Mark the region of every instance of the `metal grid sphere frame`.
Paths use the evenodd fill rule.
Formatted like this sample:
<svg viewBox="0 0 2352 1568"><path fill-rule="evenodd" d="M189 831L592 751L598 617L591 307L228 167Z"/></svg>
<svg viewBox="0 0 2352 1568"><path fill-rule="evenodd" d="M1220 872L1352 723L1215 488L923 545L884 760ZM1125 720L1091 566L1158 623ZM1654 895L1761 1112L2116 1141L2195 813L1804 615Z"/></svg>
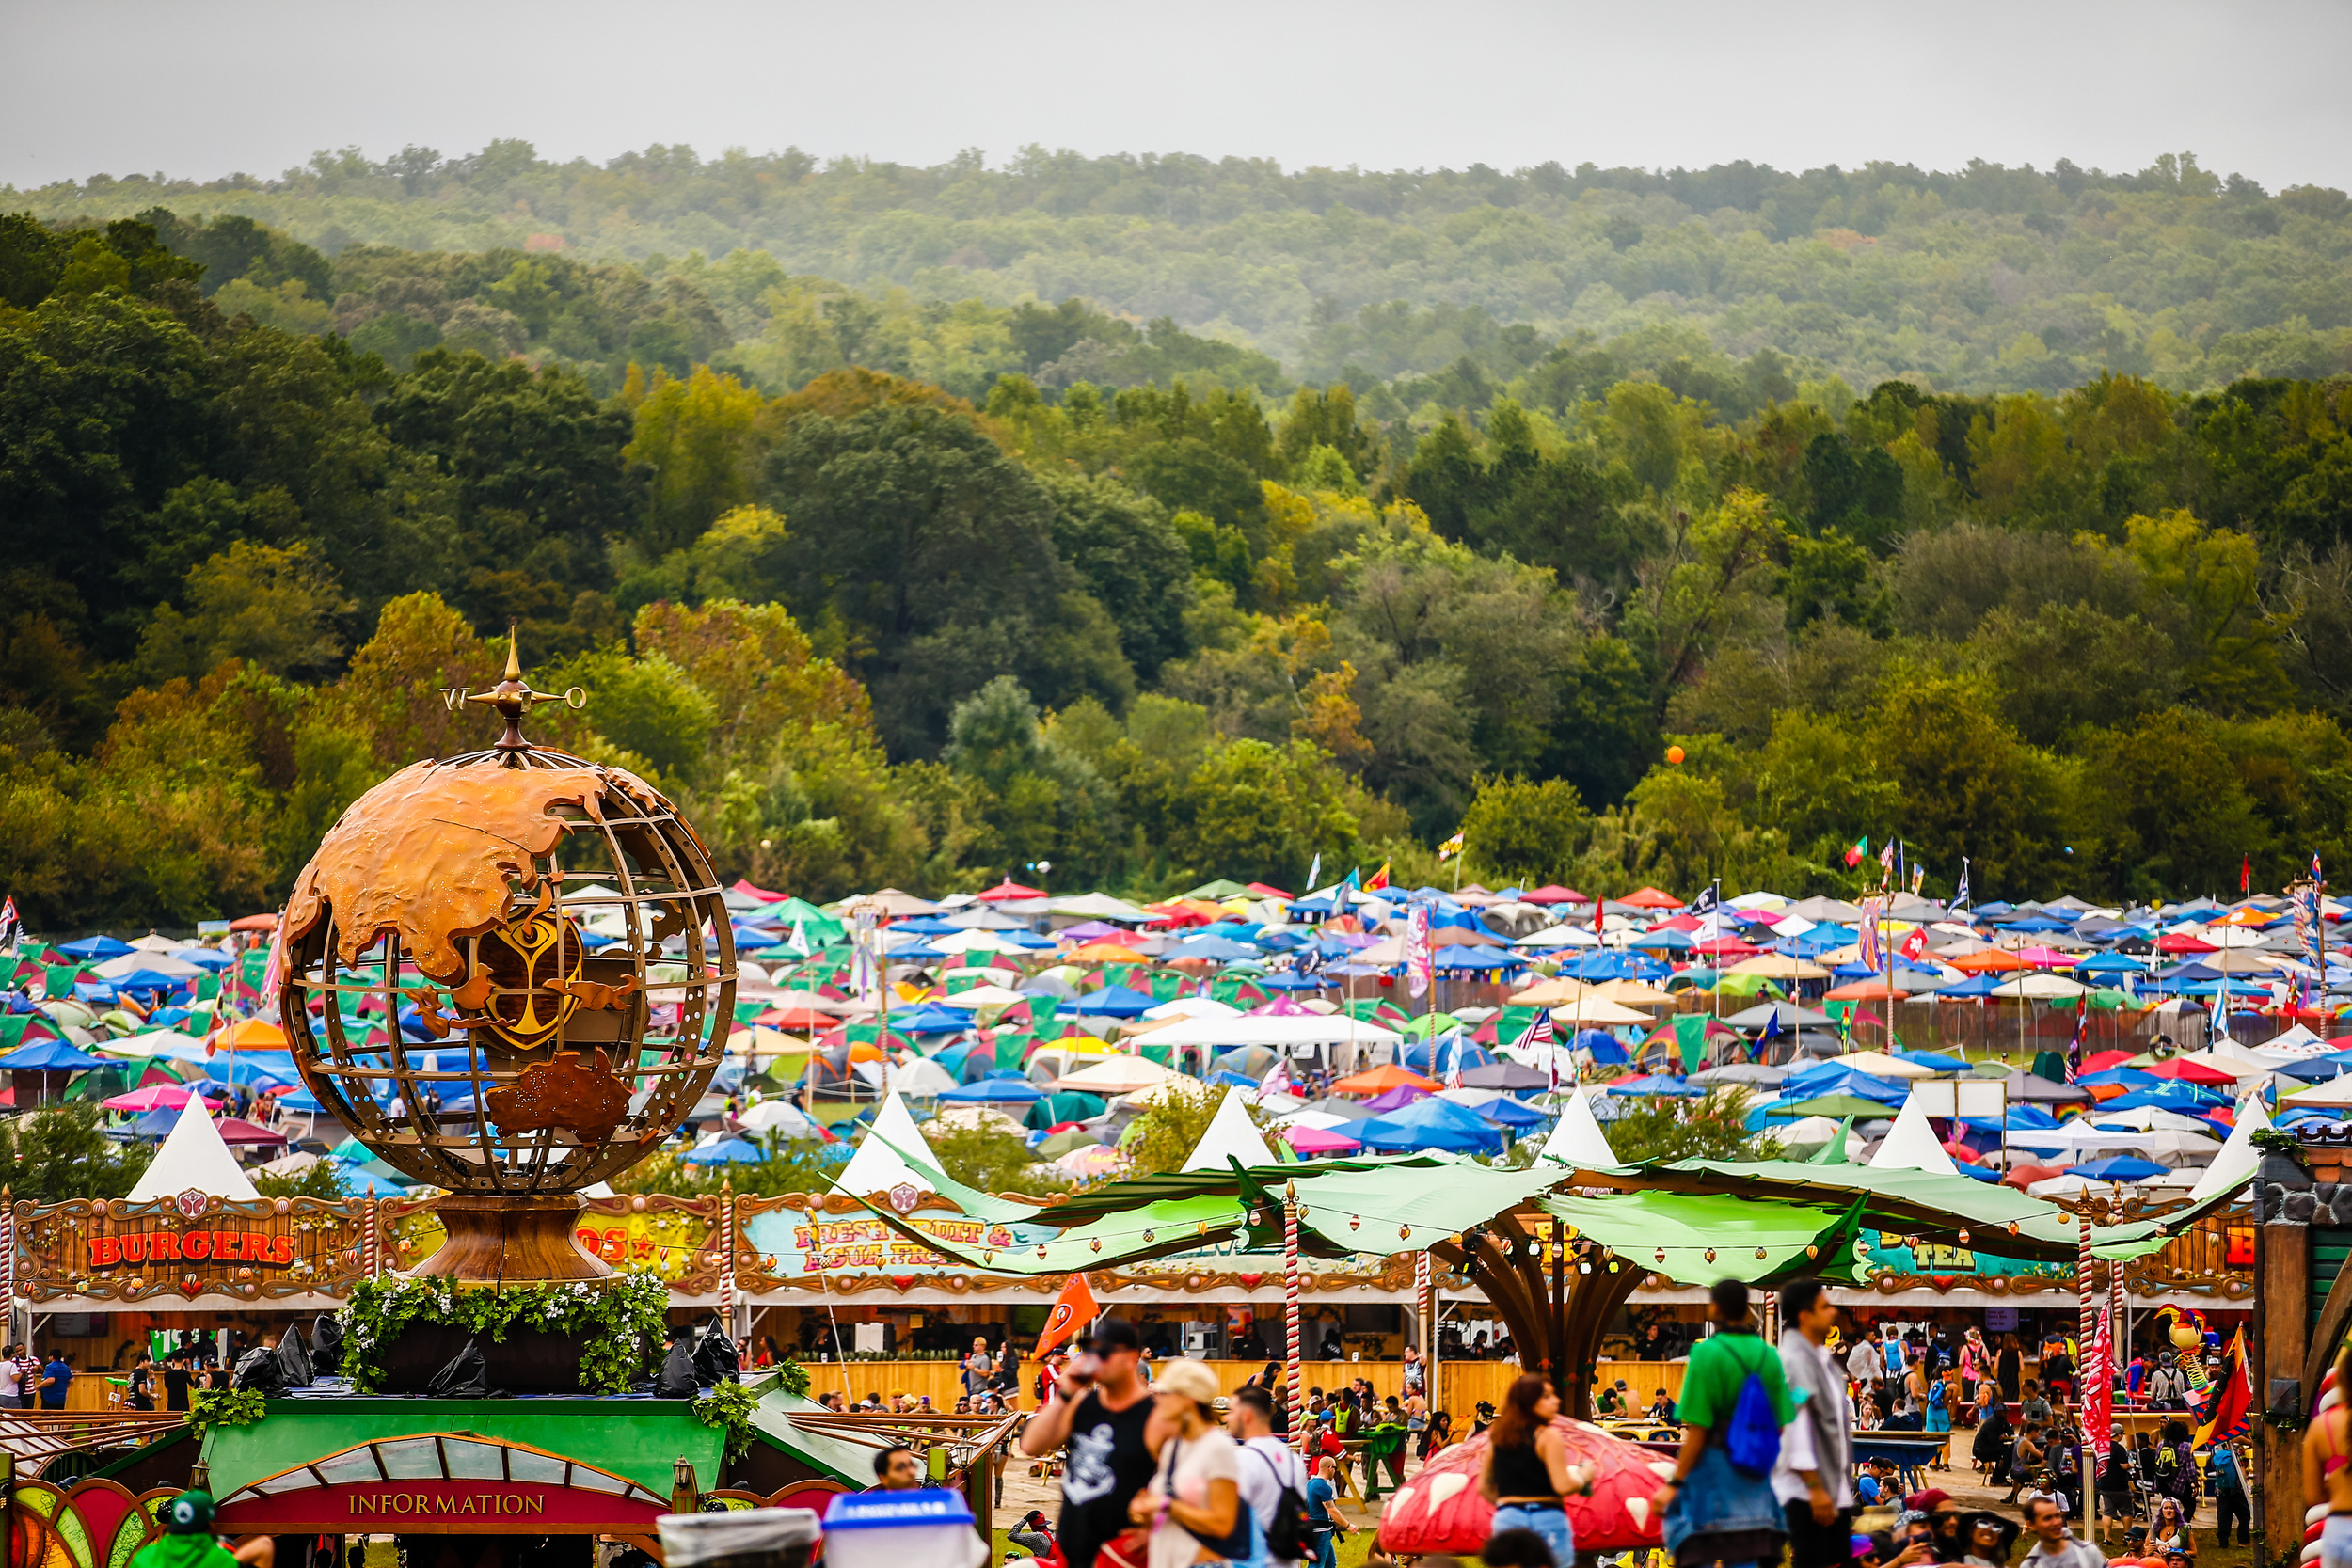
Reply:
<svg viewBox="0 0 2352 1568"><path fill-rule="evenodd" d="M447 1038L406 1040L397 1022L404 1001L446 1006L450 988L421 974L394 932L384 929L349 968L340 962L334 908L285 951L279 1005L290 1050L310 1091L366 1146L403 1175L460 1194L553 1197L611 1178L641 1160L685 1120L720 1066L732 1022L738 974L731 925L708 856L694 832L658 795L641 801L592 762L537 748L475 752L439 765L446 769L581 768L605 776L595 814L566 803L550 809L563 829L551 853L533 858L539 887L511 885L501 929L553 912L555 961L573 990L604 987L602 1006L580 1006L540 986L528 964L517 984L492 984L480 1011L552 1009L556 1026L526 1046L490 1024L451 1028ZM489 1097L566 1052L590 1064L600 1052L628 1098L611 1134L592 1141L559 1124L518 1132L495 1126ZM478 972L497 928L458 939L470 972ZM580 940L580 921L601 922L615 939L591 953ZM362 1007L374 1012L373 1026L355 1031ZM665 955L661 943L675 934L683 951ZM469 1118L470 1131L447 1126Z"/></svg>

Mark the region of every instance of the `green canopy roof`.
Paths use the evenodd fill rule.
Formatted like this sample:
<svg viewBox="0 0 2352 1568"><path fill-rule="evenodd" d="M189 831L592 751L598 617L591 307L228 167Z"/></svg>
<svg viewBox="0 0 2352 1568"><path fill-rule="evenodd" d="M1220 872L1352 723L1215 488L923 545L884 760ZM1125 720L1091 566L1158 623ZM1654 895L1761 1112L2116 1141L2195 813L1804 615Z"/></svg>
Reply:
<svg viewBox="0 0 2352 1568"><path fill-rule="evenodd" d="M686 1457L708 1484L720 1475L723 1433L696 1419L687 1400L430 1400L359 1397L268 1402L266 1418L250 1425L215 1425L205 1432L202 1452L216 1497L310 1461L379 1439L449 1432L528 1446L564 1455L628 1479L665 1498L670 1493L675 1459Z"/></svg>
<svg viewBox="0 0 2352 1568"><path fill-rule="evenodd" d="M1708 1284L1729 1276L1766 1286L1804 1274L1850 1283L1855 1276L1854 1243L1862 1227L1866 1199L1859 1196L1848 1204L1791 1203L1777 1198L1645 1192L1597 1196L1562 1195L1545 1198L1538 1207L1640 1266L1684 1283Z"/></svg>
<svg viewBox="0 0 2352 1568"><path fill-rule="evenodd" d="M814 1400L787 1393L773 1381L760 1393L751 1414L755 1436L832 1478L861 1489L871 1483L874 1448L825 1433L801 1428L792 1419L794 1413L831 1413Z"/></svg>

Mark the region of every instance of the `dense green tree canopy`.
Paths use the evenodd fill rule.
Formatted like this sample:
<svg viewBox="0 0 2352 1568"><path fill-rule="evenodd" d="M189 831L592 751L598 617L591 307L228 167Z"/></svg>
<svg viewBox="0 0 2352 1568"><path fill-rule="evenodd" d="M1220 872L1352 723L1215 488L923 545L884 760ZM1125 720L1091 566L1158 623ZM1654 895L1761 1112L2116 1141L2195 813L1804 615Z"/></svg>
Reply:
<svg viewBox="0 0 2352 1568"><path fill-rule="evenodd" d="M1858 399L1823 360L1764 346L1732 361L1686 323L1554 334L1455 303L1316 309L1305 338L1344 346L1356 368L1299 388L1261 354L1091 302L977 301L839 285L755 254L590 263L548 247L444 254L307 242L236 214L181 219L148 194L133 216L59 229L21 214L0 221L0 511L12 526L0 625L0 878L37 927L183 923L274 901L342 808L393 768L485 738L437 691L493 680L511 620L532 669L589 690L588 710L542 715L550 740L657 779L700 825L726 874L818 897L886 883L937 893L1014 875L1156 895L1219 876L1295 885L1311 864L1391 863L1400 881L1444 878L1428 847L1461 829L1469 878L1851 892L1844 846L1899 837L1937 892L1967 863L1979 895L2150 897L2227 891L2242 859L2264 885L2352 851L2352 377L2219 378L2136 361L2119 324L2074 339L2076 371L2003 348L2019 377L1886 379ZM2162 179L1970 180L1919 190L2074 236L2089 215L2196 226L2207 249L2289 245L2346 216L2316 197L2205 190L2178 164ZM1594 204L1613 266L1657 261L1656 204L1728 192L1771 225L1874 199L1752 170L1748 184L1496 175L1476 191L1577 231ZM1895 249L1926 208L1892 205L1851 233ZM512 147L444 182L541 178ZM377 176L335 164L304 199L341 202ZM1439 179L1392 187L1389 222L1422 222L1420 202ZM1814 238L1805 257L1867 269L1879 251ZM662 188L692 194L702 166L673 159ZM425 203L410 169L382 201Z"/></svg>

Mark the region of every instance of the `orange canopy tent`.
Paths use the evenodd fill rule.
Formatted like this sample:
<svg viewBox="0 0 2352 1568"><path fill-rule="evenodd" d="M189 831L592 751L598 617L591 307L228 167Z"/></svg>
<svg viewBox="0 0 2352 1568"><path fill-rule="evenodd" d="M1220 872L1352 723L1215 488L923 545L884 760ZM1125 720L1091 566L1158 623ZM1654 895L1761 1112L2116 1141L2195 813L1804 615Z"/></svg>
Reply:
<svg viewBox="0 0 2352 1568"><path fill-rule="evenodd" d="M1654 887L1645 886L1617 901L1629 906L1646 909L1681 909L1685 901Z"/></svg>
<svg viewBox="0 0 2352 1568"><path fill-rule="evenodd" d="M2013 951L1998 948L1988 948L1978 952L1960 956L1949 960L1951 966L1968 974L2007 973L2034 968L2030 961Z"/></svg>
<svg viewBox="0 0 2352 1568"><path fill-rule="evenodd" d="M1835 989L1825 993L1825 1000L1841 1001L1899 1001L1907 999L1908 993L1879 979L1870 979L1856 982Z"/></svg>
<svg viewBox="0 0 2352 1568"><path fill-rule="evenodd" d="M260 1050L281 1051L288 1048L287 1038L280 1026L257 1018L242 1021L222 1029L212 1037L211 1044L214 1051L239 1050Z"/></svg>
<svg viewBox="0 0 2352 1568"><path fill-rule="evenodd" d="M1344 1094L1375 1095L1401 1086L1411 1086L1433 1092L1440 1086L1433 1080L1392 1064L1389 1064L1336 1081L1331 1085L1332 1091Z"/></svg>

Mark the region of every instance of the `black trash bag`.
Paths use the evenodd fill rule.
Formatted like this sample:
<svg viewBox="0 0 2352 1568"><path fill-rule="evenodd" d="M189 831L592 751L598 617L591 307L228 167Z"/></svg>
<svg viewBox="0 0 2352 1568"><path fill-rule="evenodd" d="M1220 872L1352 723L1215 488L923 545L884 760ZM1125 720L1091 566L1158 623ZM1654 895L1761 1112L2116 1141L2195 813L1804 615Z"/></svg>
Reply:
<svg viewBox="0 0 2352 1568"><path fill-rule="evenodd" d="M333 1315L322 1315L316 1321L310 1339L310 1358L316 1376L332 1377L340 1373L343 1344L343 1337L339 1318Z"/></svg>
<svg viewBox="0 0 2352 1568"><path fill-rule="evenodd" d="M284 1332L277 1351L283 1385L287 1388L307 1387L316 1380L313 1362L299 1325L290 1324Z"/></svg>
<svg viewBox="0 0 2352 1568"><path fill-rule="evenodd" d="M232 1387L238 1390L258 1390L266 1394L275 1394L282 1391L285 1386L284 1370L277 1352L265 1347L258 1347L243 1354L233 1369Z"/></svg>
<svg viewBox="0 0 2352 1568"><path fill-rule="evenodd" d="M702 1386L698 1376L690 1331L672 1341L656 1381L655 1391L657 1398L684 1399L696 1397Z"/></svg>
<svg viewBox="0 0 2352 1568"><path fill-rule="evenodd" d="M739 1382L739 1359L735 1346L722 1320L715 1313L693 1354L693 1370L703 1386L713 1386L723 1382Z"/></svg>
<svg viewBox="0 0 2352 1568"><path fill-rule="evenodd" d="M477 1343L469 1338L465 1348L428 1381L424 1391L428 1397L446 1399L487 1397L486 1364Z"/></svg>

